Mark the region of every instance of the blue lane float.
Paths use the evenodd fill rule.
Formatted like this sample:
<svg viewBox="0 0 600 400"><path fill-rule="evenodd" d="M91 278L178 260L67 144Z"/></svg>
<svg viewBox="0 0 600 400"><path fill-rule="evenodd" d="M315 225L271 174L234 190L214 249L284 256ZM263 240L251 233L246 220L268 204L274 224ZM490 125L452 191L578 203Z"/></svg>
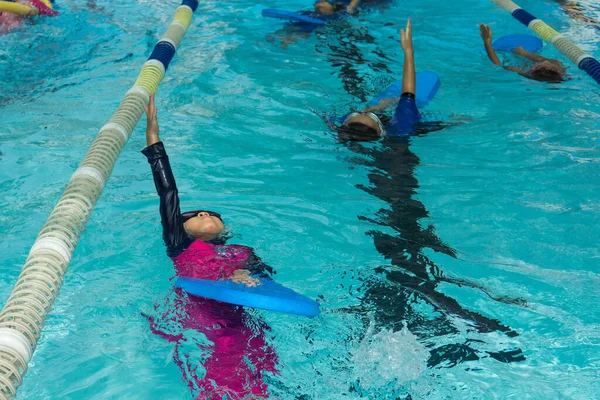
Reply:
<svg viewBox="0 0 600 400"><path fill-rule="evenodd" d="M177 287L192 295L224 302L231 304L281 312L312 317L320 314L319 304L315 301L279 284L269 278L259 278L262 284L252 287L226 280L215 281L181 277L175 282Z"/></svg>
<svg viewBox="0 0 600 400"><path fill-rule="evenodd" d="M164 41L159 41L155 46L151 54L148 58L148 60L157 60L161 62L164 66L166 71L175 53L175 47L171 43Z"/></svg>
<svg viewBox="0 0 600 400"><path fill-rule="evenodd" d="M440 76L436 72L430 71L422 71L416 73L416 92L415 97L417 108L424 108L435 96L441 84ZM402 95L402 80L398 80L391 85L382 92L366 104L369 106L376 106L381 99L398 98Z"/></svg>
<svg viewBox="0 0 600 400"><path fill-rule="evenodd" d="M195 12L197 8L198 4L198 0L183 0L181 4L182 5L184 5L190 7L193 12Z"/></svg>
<svg viewBox="0 0 600 400"><path fill-rule="evenodd" d="M492 47L497 51L511 51L515 48L519 47L523 47L527 52L535 53L539 51L543 46L543 41L539 38L535 36L529 35L513 34L515 35L507 35L499 38L492 43Z"/></svg>
<svg viewBox="0 0 600 400"><path fill-rule="evenodd" d="M597 59L591 58L586 58L579 64L579 68L585 72L590 76L597 82L600 84L600 63Z"/></svg>
<svg viewBox="0 0 600 400"><path fill-rule="evenodd" d="M263 9L262 12L263 17L273 18L280 19L292 22L298 22L302 23L318 25L322 25L326 23L326 21L308 16L301 13L277 9Z"/></svg>

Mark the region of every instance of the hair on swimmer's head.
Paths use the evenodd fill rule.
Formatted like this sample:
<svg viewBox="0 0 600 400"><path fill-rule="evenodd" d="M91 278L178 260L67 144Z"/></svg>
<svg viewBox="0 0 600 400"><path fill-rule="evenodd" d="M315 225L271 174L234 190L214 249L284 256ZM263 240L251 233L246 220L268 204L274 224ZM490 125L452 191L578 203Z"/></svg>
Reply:
<svg viewBox="0 0 600 400"><path fill-rule="evenodd" d="M377 130L364 124L355 122L347 125L340 126L335 129L338 134L339 140L360 141L372 141L379 140L381 136L377 131Z"/></svg>

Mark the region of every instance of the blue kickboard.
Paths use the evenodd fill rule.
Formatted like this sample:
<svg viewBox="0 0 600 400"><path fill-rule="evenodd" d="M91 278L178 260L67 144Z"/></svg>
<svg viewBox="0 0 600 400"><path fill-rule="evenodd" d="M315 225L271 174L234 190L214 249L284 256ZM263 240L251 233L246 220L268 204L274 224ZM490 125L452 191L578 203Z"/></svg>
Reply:
<svg viewBox="0 0 600 400"><path fill-rule="evenodd" d="M441 84L440 77L436 72L430 71L416 72L416 104L418 108L425 107L435 96ZM390 98L399 98L402 93L402 79L395 82L380 94L373 98L367 105L370 106L375 106L381 99Z"/></svg>
<svg viewBox="0 0 600 400"><path fill-rule="evenodd" d="M496 40L492 43L492 47L497 51L511 51L515 48L521 46L526 50L530 52L535 53L539 51L543 46L543 41L539 38L535 36L529 35L506 35Z"/></svg>
<svg viewBox="0 0 600 400"><path fill-rule="evenodd" d="M321 25L326 23L326 21L319 19L313 18L296 12L292 12L284 10L276 9L263 9L261 14L265 17L273 18L282 19L295 22L309 23L310 24Z"/></svg>
<svg viewBox="0 0 600 400"><path fill-rule="evenodd" d="M261 285L252 287L227 280L214 281L181 277L177 279L176 286L193 295L237 305L313 317L320 314L319 304L315 301L277 283L270 279L260 277Z"/></svg>

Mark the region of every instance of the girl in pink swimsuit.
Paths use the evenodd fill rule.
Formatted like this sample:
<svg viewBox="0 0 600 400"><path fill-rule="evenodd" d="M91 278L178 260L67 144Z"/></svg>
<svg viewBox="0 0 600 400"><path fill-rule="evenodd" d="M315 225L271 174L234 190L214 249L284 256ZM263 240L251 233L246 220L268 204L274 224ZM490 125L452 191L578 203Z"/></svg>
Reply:
<svg viewBox="0 0 600 400"><path fill-rule="evenodd" d="M22 22L27 18L39 15L56 16L58 12L49 7L47 4L39 0L18 0L14 3L30 6L31 8L27 16L16 15L12 13L0 11L0 34L7 33L15 29L20 27Z"/></svg>
<svg viewBox="0 0 600 400"><path fill-rule="evenodd" d="M267 387L262 375L266 371L276 375L277 357L273 349L266 343L264 335L269 329L265 322L254 320L240 307L187 294L175 288L175 298L166 310L153 317L148 317L153 332L175 343L174 360L181 370L184 378L197 399L247 399L268 398ZM220 235L224 228L221 217L218 213L202 210L181 213L177 187L164 146L158 137L159 132L153 94L146 109L147 119L147 147L141 152L147 157L152 169L156 189L160 198L160 210L162 227L168 255L173 261L177 276L214 280L227 279L253 286L261 283L257 280L249 274L264 274L272 271L253 252L249 247L237 245L226 245ZM190 341L183 338L183 330L194 330L203 334L213 344L209 348L203 343L192 344L203 352L209 351L210 355L203 363L204 371L182 351L183 344L189 345ZM178 329L170 329L175 324Z"/></svg>

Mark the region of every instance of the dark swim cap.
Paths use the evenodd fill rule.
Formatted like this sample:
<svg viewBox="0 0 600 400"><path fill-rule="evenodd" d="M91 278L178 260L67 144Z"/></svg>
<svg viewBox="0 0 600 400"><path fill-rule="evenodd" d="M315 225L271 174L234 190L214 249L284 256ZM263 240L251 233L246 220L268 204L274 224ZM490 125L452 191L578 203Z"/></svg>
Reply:
<svg viewBox="0 0 600 400"><path fill-rule="evenodd" d="M200 212L205 212L211 216L218 218L222 223L223 221L221 215L221 214L214 212L206 210L197 210L193 211L188 211L181 214L184 223L190 219L197 216Z"/></svg>
<svg viewBox="0 0 600 400"><path fill-rule="evenodd" d="M339 139L343 140L356 141L373 141L378 140L383 136L373 128L361 123L356 122L334 128L338 134Z"/></svg>

